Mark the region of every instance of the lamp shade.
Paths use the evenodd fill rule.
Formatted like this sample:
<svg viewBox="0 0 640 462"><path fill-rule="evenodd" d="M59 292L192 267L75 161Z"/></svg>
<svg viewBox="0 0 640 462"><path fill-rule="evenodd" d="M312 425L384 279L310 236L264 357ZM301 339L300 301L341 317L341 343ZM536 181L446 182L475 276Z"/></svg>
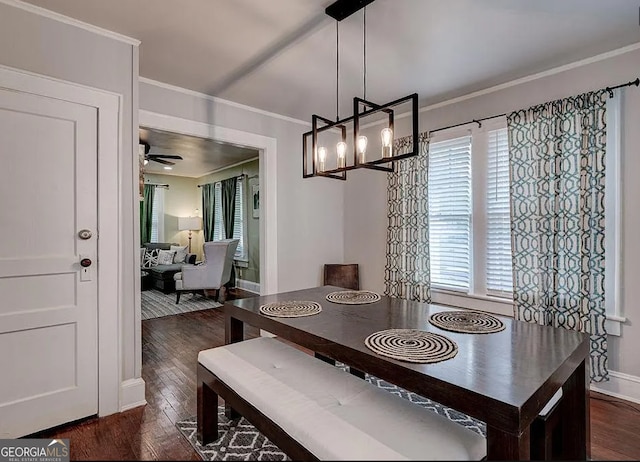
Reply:
<svg viewBox="0 0 640 462"><path fill-rule="evenodd" d="M200 217L178 217L178 229L181 231L185 230L189 230L193 231L202 229L202 223Z"/></svg>

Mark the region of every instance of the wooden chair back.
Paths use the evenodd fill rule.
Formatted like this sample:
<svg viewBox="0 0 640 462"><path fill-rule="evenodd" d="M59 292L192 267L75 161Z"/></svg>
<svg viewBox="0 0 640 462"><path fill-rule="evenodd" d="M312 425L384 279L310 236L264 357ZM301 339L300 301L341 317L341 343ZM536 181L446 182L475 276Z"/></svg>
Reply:
<svg viewBox="0 0 640 462"><path fill-rule="evenodd" d="M345 288L346 289L359 290L359 277L358 264L324 264L324 285L332 285Z"/></svg>

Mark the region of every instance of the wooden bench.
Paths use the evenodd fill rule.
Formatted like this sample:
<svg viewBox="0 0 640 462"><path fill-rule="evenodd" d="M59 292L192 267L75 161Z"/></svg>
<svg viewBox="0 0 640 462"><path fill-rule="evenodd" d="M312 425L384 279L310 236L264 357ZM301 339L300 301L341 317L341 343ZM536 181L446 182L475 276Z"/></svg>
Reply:
<svg viewBox="0 0 640 462"><path fill-rule="evenodd" d="M242 415L293 460L480 460L486 456L486 441L484 437L427 409L401 398L272 338L262 337L199 352L198 360L198 440L204 445L218 438L217 423L218 396L224 399L226 404Z"/></svg>

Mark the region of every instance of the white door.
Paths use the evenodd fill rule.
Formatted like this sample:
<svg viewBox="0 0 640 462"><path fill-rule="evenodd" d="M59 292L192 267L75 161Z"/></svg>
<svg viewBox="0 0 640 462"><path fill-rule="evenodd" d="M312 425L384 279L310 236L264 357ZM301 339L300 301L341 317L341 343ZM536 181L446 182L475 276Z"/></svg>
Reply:
<svg viewBox="0 0 640 462"><path fill-rule="evenodd" d="M98 413L97 299L97 108L23 92L0 89L0 421L0 438L13 438ZM94 235L88 239L80 239L78 232L85 228ZM81 269L80 258L88 258L93 263L87 269Z"/></svg>

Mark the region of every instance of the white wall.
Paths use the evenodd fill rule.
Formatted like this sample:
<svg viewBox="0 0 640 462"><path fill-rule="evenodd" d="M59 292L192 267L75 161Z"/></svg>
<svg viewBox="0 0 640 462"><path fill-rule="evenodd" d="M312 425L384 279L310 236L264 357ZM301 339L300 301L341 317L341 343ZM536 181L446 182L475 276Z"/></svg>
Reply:
<svg viewBox="0 0 640 462"><path fill-rule="evenodd" d="M121 110L120 183L119 206L120 210L119 295L119 305L111 308L119 311L118 318L121 324L122 355L121 359L122 373L121 382L140 377L141 368L140 325L135 320L135 282L137 278L134 235L136 210L133 206L134 165L137 165L137 146L137 115L138 51L137 46L102 35L0 2L0 64L123 95L123 106Z"/></svg>
<svg viewBox="0 0 640 462"><path fill-rule="evenodd" d="M451 104L443 105L420 113L420 132L484 117L500 114L552 100L630 81L640 76L640 50L636 49L610 58L505 88ZM609 369L640 377L640 305L635 301L640 300L640 238L640 210L636 202L640 192L640 133L637 128L640 120L640 89L633 87L626 89L623 99L623 167L622 190L623 196L622 219L622 310L628 321L623 327L621 337L609 336ZM345 261L361 264L361 281L363 289L384 291L385 246L387 221L386 214L386 177L372 172L349 173L345 194Z"/></svg>
<svg viewBox="0 0 640 462"><path fill-rule="evenodd" d="M343 232L344 182L322 178L302 179L302 133L310 129L308 125L244 108L234 104L226 104L203 96L143 80L140 84L140 109L190 120L271 137L277 139L277 206L278 292L287 291L321 285L322 264L343 261Z"/></svg>

